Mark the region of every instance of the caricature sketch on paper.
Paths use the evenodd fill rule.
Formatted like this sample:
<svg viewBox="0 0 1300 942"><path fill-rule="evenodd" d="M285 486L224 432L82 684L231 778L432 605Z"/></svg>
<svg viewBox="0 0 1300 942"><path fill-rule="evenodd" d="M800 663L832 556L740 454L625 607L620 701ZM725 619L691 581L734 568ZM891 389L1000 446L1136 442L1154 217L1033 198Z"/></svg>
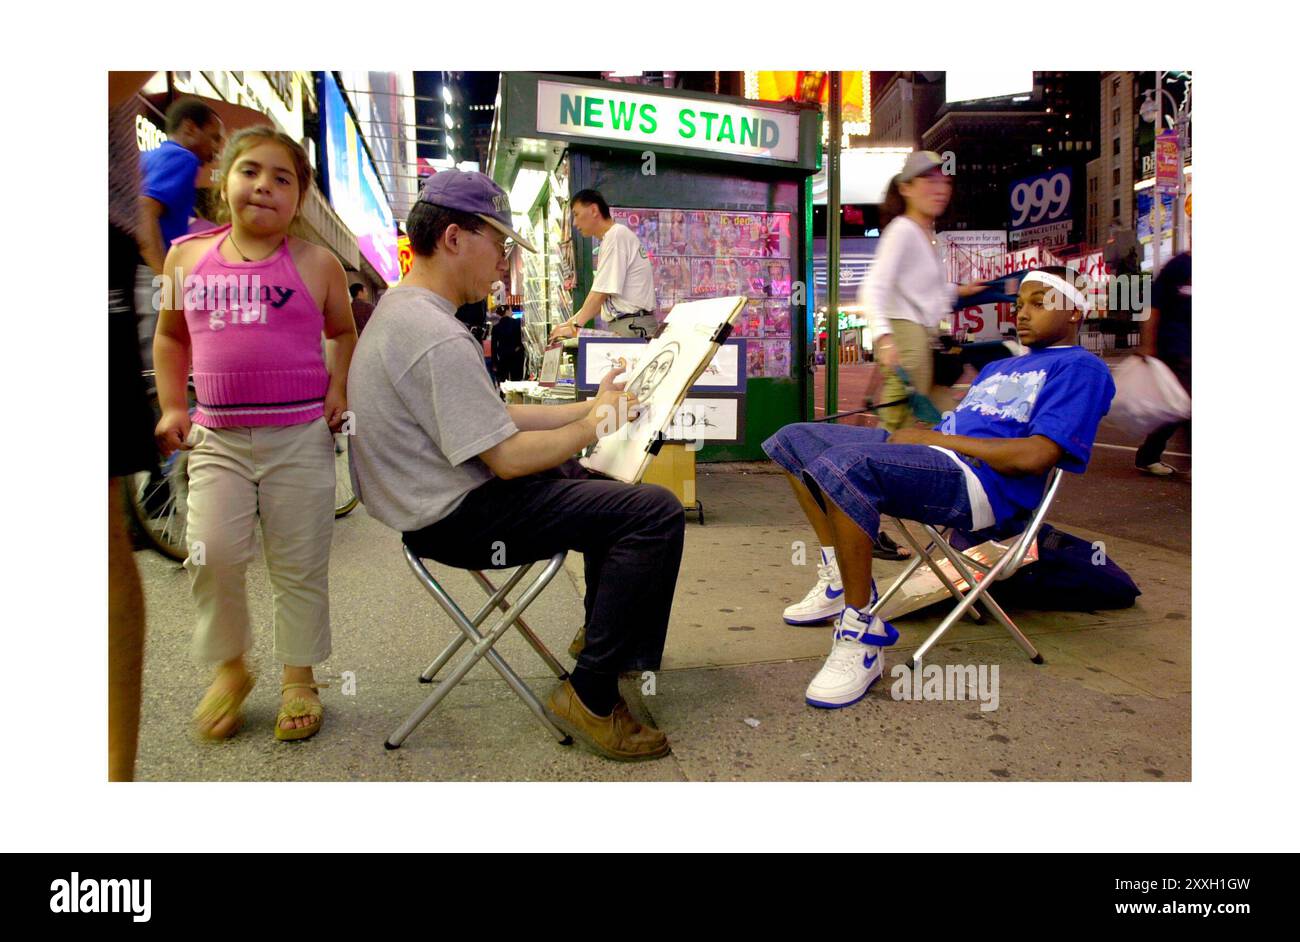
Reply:
<svg viewBox="0 0 1300 942"><path fill-rule="evenodd" d="M680 351L680 345L674 342L670 342L645 364L634 378L628 382L626 389L628 393L637 397L640 402L645 403L649 402L662 382L669 374Z"/></svg>
<svg viewBox="0 0 1300 942"><path fill-rule="evenodd" d="M628 483L636 483L650 461L652 444L671 422L689 387L708 369L721 346L714 339L744 306L745 299L739 295L678 303L668 315L663 333L644 348L638 364L633 370L624 390L637 397L640 416L596 444L582 461L587 467ZM726 365L721 365L720 374L729 372Z"/></svg>

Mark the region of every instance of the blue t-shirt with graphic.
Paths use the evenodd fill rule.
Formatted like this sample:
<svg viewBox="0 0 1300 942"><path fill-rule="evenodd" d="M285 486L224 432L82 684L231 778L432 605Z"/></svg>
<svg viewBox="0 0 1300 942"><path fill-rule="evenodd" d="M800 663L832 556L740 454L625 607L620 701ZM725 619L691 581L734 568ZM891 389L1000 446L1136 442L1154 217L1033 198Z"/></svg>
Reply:
<svg viewBox="0 0 1300 942"><path fill-rule="evenodd" d="M938 425L934 428L954 434L987 438L1024 438L1042 434L1064 450L1059 466L1069 472L1082 473L1086 468L1100 420L1107 412L1116 389L1108 368L1098 357L1078 346L1062 346L1030 351L1020 356L996 360L982 370L955 411L948 426ZM1047 475L1011 477L998 473L977 459L959 456L973 468L984 487L996 519L1000 522L1037 506L1042 497Z"/></svg>
<svg viewBox="0 0 1300 942"><path fill-rule="evenodd" d="M164 211L160 218L160 226L165 252L176 238L186 234L195 203L197 174L202 164L198 156L179 144L168 140L158 148L141 155L141 194L156 200L163 205Z"/></svg>

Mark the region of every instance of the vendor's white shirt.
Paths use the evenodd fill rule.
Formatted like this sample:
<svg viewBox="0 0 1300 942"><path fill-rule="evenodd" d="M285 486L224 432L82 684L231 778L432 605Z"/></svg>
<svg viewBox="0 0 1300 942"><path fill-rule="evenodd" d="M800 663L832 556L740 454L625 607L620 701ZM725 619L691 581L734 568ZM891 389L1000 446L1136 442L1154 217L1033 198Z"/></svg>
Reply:
<svg viewBox="0 0 1300 942"><path fill-rule="evenodd" d="M950 313L957 300L957 287L949 283L937 245L920 225L906 216L898 216L886 226L876 250L871 268L859 291L859 301L871 326L873 340L890 333L889 319L902 319L917 323L928 329L937 328L939 321Z"/></svg>
<svg viewBox="0 0 1300 942"><path fill-rule="evenodd" d="M620 223L614 223L599 243L596 274L591 290L612 295L602 305L601 318L608 323L620 314L634 313L641 310L654 311L656 304L651 263L647 253L634 232Z"/></svg>

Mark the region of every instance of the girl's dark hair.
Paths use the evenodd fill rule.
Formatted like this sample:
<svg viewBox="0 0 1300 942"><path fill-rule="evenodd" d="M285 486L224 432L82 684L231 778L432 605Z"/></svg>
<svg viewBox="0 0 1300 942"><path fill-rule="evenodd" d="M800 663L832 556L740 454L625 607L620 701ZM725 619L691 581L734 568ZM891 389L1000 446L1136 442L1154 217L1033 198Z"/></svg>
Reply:
<svg viewBox="0 0 1300 942"><path fill-rule="evenodd" d="M899 186L899 178L897 174L889 181L884 200L879 209L880 227L881 231L894 219L904 214L906 210L906 204Z"/></svg>

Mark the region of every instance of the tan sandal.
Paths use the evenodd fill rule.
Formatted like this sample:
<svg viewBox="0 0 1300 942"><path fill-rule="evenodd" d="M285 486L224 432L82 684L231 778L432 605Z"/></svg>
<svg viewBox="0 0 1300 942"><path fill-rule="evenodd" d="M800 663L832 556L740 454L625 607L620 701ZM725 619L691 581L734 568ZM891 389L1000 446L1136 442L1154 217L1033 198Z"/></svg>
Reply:
<svg viewBox="0 0 1300 942"><path fill-rule="evenodd" d="M323 716L323 706L318 702L301 697L295 697L282 705L276 719L275 730L275 739L281 741L289 741L306 739L316 734L321 728ZM329 684L324 682L294 682L282 684L281 694L291 689L300 688L316 690ZM282 725L285 719L310 718L313 722L306 726L286 728Z"/></svg>
<svg viewBox="0 0 1300 942"><path fill-rule="evenodd" d="M237 689L209 689L195 710L193 717L195 732L201 739L218 740L229 738L237 733L243 724L242 706L255 684L255 677L248 672L241 687ZM235 721L230 730L223 735L215 735L212 731L222 720L234 715Z"/></svg>

